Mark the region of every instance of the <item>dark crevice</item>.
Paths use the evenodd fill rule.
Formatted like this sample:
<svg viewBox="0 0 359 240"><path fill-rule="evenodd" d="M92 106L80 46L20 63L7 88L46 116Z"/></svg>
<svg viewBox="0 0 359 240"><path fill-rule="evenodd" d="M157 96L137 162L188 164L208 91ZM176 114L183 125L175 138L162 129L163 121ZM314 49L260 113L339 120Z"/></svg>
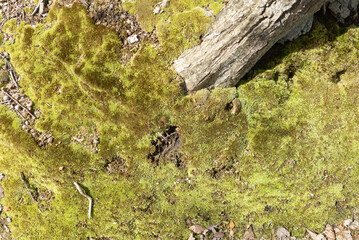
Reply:
<svg viewBox="0 0 359 240"><path fill-rule="evenodd" d="M153 163L157 165L157 166L163 163L171 162L175 163L176 167L180 168L184 168L184 164L181 158L181 154L179 150L182 144L178 130L179 128L176 126L170 126L162 133L158 133L161 135L155 139L157 140L152 141L152 145L154 146L154 151L148 154L148 158Z"/></svg>

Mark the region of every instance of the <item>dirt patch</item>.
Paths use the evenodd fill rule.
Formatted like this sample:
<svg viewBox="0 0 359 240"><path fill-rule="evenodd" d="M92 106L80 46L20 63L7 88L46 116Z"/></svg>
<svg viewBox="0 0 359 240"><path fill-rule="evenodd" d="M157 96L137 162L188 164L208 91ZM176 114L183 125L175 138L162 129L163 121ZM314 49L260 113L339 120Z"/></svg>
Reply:
<svg viewBox="0 0 359 240"><path fill-rule="evenodd" d="M154 36L153 32L147 34L141 27L135 16L131 15L127 11L122 10L122 6L121 1L110 0L100 1L94 1L84 0L80 2L87 8L89 16L93 19L95 24L104 26L109 28L113 30L117 33L123 44L122 53L122 63L125 64L128 62L141 46L143 41L159 42L155 36Z"/></svg>
<svg viewBox="0 0 359 240"><path fill-rule="evenodd" d="M181 154L179 150L181 146L182 142L178 131L180 127L174 126L170 126L162 133L158 133L160 136L156 138L157 139L151 142L154 147L154 151L149 154L148 157L151 161L153 163L157 165L164 163L170 162L174 162L176 166L180 168L186 167L181 159Z"/></svg>
<svg viewBox="0 0 359 240"><path fill-rule="evenodd" d="M80 144L84 146L85 148L89 150L93 153L97 153L100 151L98 147L98 145L100 142L99 136L99 132L95 129L87 129L83 127L80 130L72 139L75 144Z"/></svg>
<svg viewBox="0 0 359 240"><path fill-rule="evenodd" d="M51 132L42 132L38 131L35 127L36 120L41 114L41 110L32 108L34 104L30 98L25 95L23 90L19 86L20 76L16 72L12 66L8 57L9 56L6 52L0 55L0 57L5 63L0 70L1 83L2 87L0 93L0 103L8 107L12 111L21 119L22 119L21 128L32 136L40 147L45 147L52 144L54 142L54 138Z"/></svg>
<svg viewBox="0 0 359 240"><path fill-rule="evenodd" d="M124 174L127 172L128 168L127 163L126 165L126 160L118 156L115 156L110 162L106 164L105 168L107 173L110 174Z"/></svg>

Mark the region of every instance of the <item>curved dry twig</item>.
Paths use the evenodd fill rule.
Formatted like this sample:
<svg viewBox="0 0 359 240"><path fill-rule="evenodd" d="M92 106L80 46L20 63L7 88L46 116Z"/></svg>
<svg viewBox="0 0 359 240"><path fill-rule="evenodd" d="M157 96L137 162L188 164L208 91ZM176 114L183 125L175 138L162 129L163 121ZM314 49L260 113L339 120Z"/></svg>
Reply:
<svg viewBox="0 0 359 240"><path fill-rule="evenodd" d="M88 214L88 218L91 219L92 206L92 202L93 202L92 198L86 194L85 194L83 190L77 182L74 182L74 184L76 188L81 195L85 197L89 200L89 207Z"/></svg>

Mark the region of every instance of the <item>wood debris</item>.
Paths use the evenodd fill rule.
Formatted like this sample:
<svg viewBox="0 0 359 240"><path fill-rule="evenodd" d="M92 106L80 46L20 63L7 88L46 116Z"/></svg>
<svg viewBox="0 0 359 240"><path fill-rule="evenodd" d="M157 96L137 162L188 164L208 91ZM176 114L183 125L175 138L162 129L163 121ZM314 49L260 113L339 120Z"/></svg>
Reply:
<svg viewBox="0 0 359 240"><path fill-rule="evenodd" d="M89 203L88 215L88 219L91 219L92 207L92 205L93 201L91 197L84 193L83 189L80 186L77 182L74 182L74 184L76 188L80 194L88 199Z"/></svg>

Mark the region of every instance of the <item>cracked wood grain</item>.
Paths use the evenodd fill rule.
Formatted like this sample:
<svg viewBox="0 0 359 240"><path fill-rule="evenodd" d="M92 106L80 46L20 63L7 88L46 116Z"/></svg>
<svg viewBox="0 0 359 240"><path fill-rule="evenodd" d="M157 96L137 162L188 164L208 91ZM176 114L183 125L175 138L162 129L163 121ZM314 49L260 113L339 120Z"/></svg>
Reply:
<svg viewBox="0 0 359 240"><path fill-rule="evenodd" d="M290 32L295 27L304 22L322 7L327 0L253 0L249 1L241 0L232 0L220 13L206 35L203 38L201 44L185 51L174 63L174 67L178 74L184 78L188 92L190 92L204 88L229 87L235 86L238 82L255 64L275 43Z"/></svg>

